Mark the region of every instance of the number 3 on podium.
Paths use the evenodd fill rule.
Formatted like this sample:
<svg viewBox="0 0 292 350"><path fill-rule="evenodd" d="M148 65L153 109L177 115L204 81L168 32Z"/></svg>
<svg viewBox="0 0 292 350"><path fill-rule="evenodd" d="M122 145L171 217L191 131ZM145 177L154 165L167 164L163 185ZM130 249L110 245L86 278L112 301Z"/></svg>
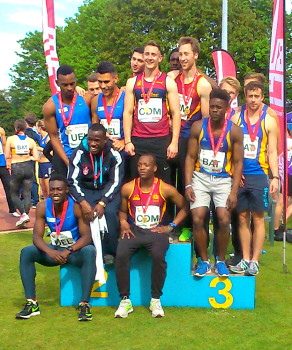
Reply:
<svg viewBox="0 0 292 350"><path fill-rule="evenodd" d="M216 288L217 284L221 282L224 284L224 288L218 290L218 294L223 295L225 298L225 302L221 303L218 303L215 298L216 297L210 297L209 300L210 305L215 308L228 308L232 305L233 301L233 296L229 293L230 289L231 291L232 285L231 281L227 278L222 277L219 277L215 278L211 281L210 286L212 288Z"/></svg>

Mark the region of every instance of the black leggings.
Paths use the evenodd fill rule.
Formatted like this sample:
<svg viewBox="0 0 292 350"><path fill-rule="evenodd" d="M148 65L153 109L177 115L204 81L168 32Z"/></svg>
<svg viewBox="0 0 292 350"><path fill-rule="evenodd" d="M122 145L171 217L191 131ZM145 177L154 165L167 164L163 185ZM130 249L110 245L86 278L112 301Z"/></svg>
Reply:
<svg viewBox="0 0 292 350"><path fill-rule="evenodd" d="M15 163L11 164L11 180L10 184L11 196L15 207L19 210L21 214L25 213L28 214L30 209L31 203L31 192L33 180L33 171L30 160L25 162ZM24 203L20 200L20 190L22 186L22 192Z"/></svg>

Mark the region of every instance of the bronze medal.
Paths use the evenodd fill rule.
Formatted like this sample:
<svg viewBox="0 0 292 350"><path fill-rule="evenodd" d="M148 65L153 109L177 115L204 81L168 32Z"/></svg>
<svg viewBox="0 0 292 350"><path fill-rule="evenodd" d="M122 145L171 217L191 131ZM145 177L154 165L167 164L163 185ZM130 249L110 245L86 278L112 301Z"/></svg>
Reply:
<svg viewBox="0 0 292 350"><path fill-rule="evenodd" d="M70 130L67 128L66 127L65 134L68 135L70 134Z"/></svg>

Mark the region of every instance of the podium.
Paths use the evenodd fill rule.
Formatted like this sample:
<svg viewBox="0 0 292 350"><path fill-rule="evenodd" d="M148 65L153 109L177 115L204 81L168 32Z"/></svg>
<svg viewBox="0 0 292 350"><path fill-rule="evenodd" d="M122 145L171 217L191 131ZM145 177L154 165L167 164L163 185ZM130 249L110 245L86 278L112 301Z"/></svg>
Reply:
<svg viewBox="0 0 292 350"><path fill-rule="evenodd" d="M254 309L255 305L255 277L251 276L231 275L228 277L219 277L213 274L207 275L201 278L191 275L191 243L178 243L170 245L166 255L167 269L167 275L161 298L162 306L193 307L247 309ZM152 259L146 250L141 249L131 258L130 285L130 298L134 306L144 305L148 307L151 297L151 273ZM69 265L61 267L60 272L60 302L61 306L77 306L81 299L81 269ZM93 306L118 306L120 302L120 298L117 286L114 266L105 266L106 283L101 286L97 280L93 286L90 299L89 304Z"/></svg>

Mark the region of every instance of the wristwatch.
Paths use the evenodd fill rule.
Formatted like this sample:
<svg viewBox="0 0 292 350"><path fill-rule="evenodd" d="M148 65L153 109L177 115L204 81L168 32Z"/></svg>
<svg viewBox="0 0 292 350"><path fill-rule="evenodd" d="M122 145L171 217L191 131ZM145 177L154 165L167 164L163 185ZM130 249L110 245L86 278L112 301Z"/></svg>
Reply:
<svg viewBox="0 0 292 350"><path fill-rule="evenodd" d="M69 253L73 253L74 251L72 246L68 246L70 247L65 248L71 252Z"/></svg>
<svg viewBox="0 0 292 350"><path fill-rule="evenodd" d="M98 204L101 204L99 205L103 206L104 209L106 207L106 203L103 201L99 201Z"/></svg>

